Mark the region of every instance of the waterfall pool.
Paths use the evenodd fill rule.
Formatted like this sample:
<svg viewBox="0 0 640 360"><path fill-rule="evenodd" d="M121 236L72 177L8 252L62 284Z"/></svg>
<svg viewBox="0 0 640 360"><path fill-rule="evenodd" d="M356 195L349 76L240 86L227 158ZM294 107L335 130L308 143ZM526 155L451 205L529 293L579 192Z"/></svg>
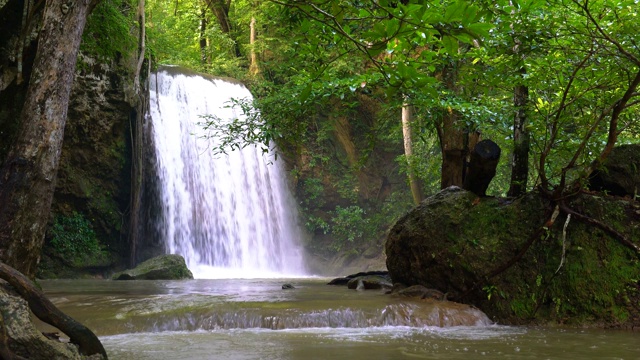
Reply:
<svg viewBox="0 0 640 360"><path fill-rule="evenodd" d="M636 332L556 328L538 328L503 326L490 323L482 313L447 305L441 306L396 298L375 290L359 291L326 285L327 279L315 278L291 278L287 279L229 279L169 281L51 280L39 281L47 296L62 310L91 328L101 339L111 359L226 359L348 359L352 360L395 359L634 359L640 358L640 343ZM283 283L291 283L296 289L282 290ZM52 330L41 324L45 331Z"/></svg>

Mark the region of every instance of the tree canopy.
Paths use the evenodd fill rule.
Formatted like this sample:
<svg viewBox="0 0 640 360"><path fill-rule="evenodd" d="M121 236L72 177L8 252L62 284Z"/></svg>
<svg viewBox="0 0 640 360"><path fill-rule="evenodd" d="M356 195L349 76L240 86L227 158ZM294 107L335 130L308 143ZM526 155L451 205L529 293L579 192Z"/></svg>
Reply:
<svg viewBox="0 0 640 360"><path fill-rule="evenodd" d="M417 0L386 1L330 0L280 0L262 1L230 0L224 4L230 31L224 29L209 2L153 0L147 8L150 20L152 52L159 63L179 63L207 71L244 78L256 97L253 108L237 102L251 113L245 122L222 126L209 117L211 130L225 135L220 151L253 143L307 144L323 140L327 126L316 115L323 112L346 117L355 114L365 98L379 105L375 124L365 129L370 142L359 145L360 167L370 152L379 143L402 143L401 108L411 106L411 155L398 157L400 169L410 175L415 172L426 194L451 184L462 185L460 178L444 179L446 171L465 172L465 159L478 136L494 140L504 151L490 194L517 196L536 187L556 202L584 188L591 173L599 167L615 144L637 142L639 129L640 33L636 0L512 0L486 1L451 0L441 1ZM257 53L259 75L248 71L251 51ZM254 41L250 44L250 25L253 21L258 30Z"/></svg>

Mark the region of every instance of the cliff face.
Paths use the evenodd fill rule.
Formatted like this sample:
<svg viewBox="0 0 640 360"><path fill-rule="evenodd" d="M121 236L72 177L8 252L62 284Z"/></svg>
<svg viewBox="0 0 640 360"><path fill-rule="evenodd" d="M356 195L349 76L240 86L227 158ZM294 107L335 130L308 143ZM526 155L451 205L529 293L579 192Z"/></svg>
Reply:
<svg viewBox="0 0 640 360"><path fill-rule="evenodd" d="M76 276L77 271L99 275L127 256L127 232L130 180L130 117L135 115L131 87L133 62L120 53L99 62L82 55L78 59L65 129L64 141L57 178L57 184L50 216L39 276ZM40 17L38 13L32 14L28 28L23 28L22 17L24 2L16 0L0 0L0 101L0 164L3 162L17 134L26 91L36 50Z"/></svg>
<svg viewBox="0 0 640 360"><path fill-rule="evenodd" d="M128 86L131 82L127 67L117 63L105 64L81 55L70 102L51 218L53 230L48 232L41 265L41 276L50 277L60 276L73 277L84 273L102 275L115 265L125 263L128 256L127 234L128 230L131 168L131 126L135 121L135 107L131 104ZM75 244L79 246L97 246L95 254L69 261L68 247L75 245L63 242L70 232L92 230L98 245ZM84 218L84 222L72 221Z"/></svg>

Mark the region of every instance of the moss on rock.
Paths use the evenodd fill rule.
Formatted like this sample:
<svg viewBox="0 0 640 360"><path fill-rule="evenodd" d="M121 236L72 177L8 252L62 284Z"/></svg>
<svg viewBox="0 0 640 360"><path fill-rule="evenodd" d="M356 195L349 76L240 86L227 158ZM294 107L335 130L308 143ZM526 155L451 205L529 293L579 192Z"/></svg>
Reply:
<svg viewBox="0 0 640 360"><path fill-rule="evenodd" d="M547 220L549 204L534 192L515 200L480 198L463 190L455 188L445 190L428 199L398 221L389 234L386 246L388 270L394 281L410 285L422 285L448 293L448 298L476 305L499 322L515 324L551 323L620 327L640 327L640 313L639 291L640 267L636 255L607 234L591 225L560 215L549 229L538 233L532 245L513 266L507 266L526 245ZM636 202L584 194L569 202L571 208L611 226L638 245L640 217ZM562 233L566 223L566 238Z"/></svg>
<svg viewBox="0 0 640 360"><path fill-rule="evenodd" d="M126 270L115 274L112 278L114 280L170 280L193 279L193 275L187 267L184 259L181 255L170 254L168 255L162 255L148 260L140 264L133 269Z"/></svg>

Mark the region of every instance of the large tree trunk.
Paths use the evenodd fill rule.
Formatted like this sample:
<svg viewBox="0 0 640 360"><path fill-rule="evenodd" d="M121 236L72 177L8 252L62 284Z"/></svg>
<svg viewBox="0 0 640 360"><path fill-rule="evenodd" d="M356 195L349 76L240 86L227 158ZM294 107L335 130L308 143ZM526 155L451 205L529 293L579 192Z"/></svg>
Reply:
<svg viewBox="0 0 640 360"><path fill-rule="evenodd" d="M515 107L514 126L514 144L512 162L512 169L510 185L508 196L512 197L516 197L526 194L527 188L529 165L530 137L527 128L527 115L528 93L528 87L524 85L517 85L514 90L514 103ZM521 74L525 74L526 70L522 67Z"/></svg>
<svg viewBox="0 0 640 360"><path fill-rule="evenodd" d="M437 125L437 129L442 155L441 184L442 189L455 185L455 186L463 187L469 149L473 149L479 139L479 133L475 132L470 132L459 120L459 113L454 109L447 107L444 112L441 123ZM445 65L441 75L446 88L456 94L457 72L455 63Z"/></svg>
<svg viewBox="0 0 640 360"><path fill-rule="evenodd" d="M418 179L413 169L412 161L413 163L413 151L412 130L411 123L413 119L412 116L412 106L405 102L402 107L402 124L404 144L405 155L407 162L407 172L411 191L414 202L417 206L423 199L423 193Z"/></svg>
<svg viewBox="0 0 640 360"><path fill-rule="evenodd" d="M0 171L0 259L30 277L34 277L43 241L53 195L62 143L70 93L80 41L88 15L99 0L80 0L70 3L65 0L48 0L43 11L43 26L39 35L38 46L24 106L20 118L20 128L19 133Z"/></svg>

